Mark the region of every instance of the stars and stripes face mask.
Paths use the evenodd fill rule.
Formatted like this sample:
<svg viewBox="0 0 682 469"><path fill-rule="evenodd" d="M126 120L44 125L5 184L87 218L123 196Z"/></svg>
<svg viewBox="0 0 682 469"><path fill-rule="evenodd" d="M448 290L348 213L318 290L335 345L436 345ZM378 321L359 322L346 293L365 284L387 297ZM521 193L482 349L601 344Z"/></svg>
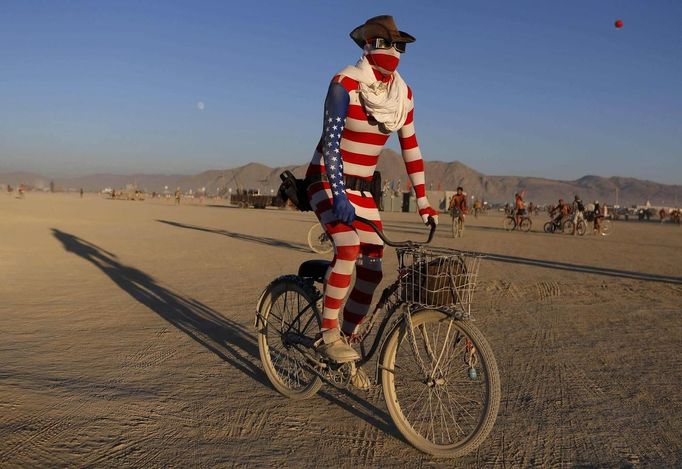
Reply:
<svg viewBox="0 0 682 469"><path fill-rule="evenodd" d="M366 56L369 63L383 75L390 75L397 69L400 59L401 53L399 52L393 47L386 49L372 48L374 47L368 45L365 49Z"/></svg>

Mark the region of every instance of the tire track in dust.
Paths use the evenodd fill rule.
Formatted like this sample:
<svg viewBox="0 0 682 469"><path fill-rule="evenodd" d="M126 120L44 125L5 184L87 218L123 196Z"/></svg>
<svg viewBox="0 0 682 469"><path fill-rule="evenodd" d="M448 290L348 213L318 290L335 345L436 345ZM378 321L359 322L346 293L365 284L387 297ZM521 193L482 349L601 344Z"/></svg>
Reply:
<svg viewBox="0 0 682 469"><path fill-rule="evenodd" d="M60 406L61 410L68 413L52 419L44 415L31 418L27 421L22 422L21 427L34 429L32 433L6 448L0 452L0 464L8 463L11 459L15 463L20 463L22 457L32 454L44 454L44 463L53 460L54 456L52 449L62 436L80 425L84 417L79 411L85 407L87 401L81 398L75 407L67 405ZM126 382L126 376L130 370L141 369L159 365L175 355L176 351L159 351L160 340L168 331L166 327L162 327L155 332L152 340L146 341L144 346L134 353L124 356L117 375L103 382L97 389L106 389ZM135 448L129 443L119 439L90 453L86 465L100 465L133 452ZM98 392L89 397L95 396L106 401L111 401L114 397ZM130 418L143 417L147 410L142 407L142 415L132 414ZM140 363L150 356L153 358L145 363ZM14 428L14 432L22 430L19 428ZM74 396L75 400L81 396ZM130 403L126 404L130 410Z"/></svg>

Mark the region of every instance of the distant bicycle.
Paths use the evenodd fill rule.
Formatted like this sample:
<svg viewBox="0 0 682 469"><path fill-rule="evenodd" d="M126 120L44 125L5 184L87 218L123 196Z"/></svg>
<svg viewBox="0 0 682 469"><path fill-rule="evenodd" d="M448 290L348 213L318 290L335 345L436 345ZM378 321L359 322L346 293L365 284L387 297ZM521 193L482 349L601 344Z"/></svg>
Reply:
<svg viewBox="0 0 682 469"><path fill-rule="evenodd" d="M587 226L584 220L580 219L578 222L575 230L578 235L583 236L587 230ZM567 234L573 234L574 224L573 219L569 219L564 222L563 227L563 232Z"/></svg>
<svg viewBox="0 0 682 469"><path fill-rule="evenodd" d="M309 230L307 239L309 247L315 252L321 254L325 254L331 252L333 249L333 242L320 223L315 223Z"/></svg>
<svg viewBox="0 0 682 469"><path fill-rule="evenodd" d="M563 226L562 219L560 218L558 219L553 219L549 221L544 224L543 229L545 233L563 233Z"/></svg>
<svg viewBox="0 0 682 469"><path fill-rule="evenodd" d="M605 217L600 217L599 228L598 230L592 230L595 235L608 236L613 232L613 222ZM590 223L594 224L596 216L593 212L586 212L585 217L586 223Z"/></svg>
<svg viewBox="0 0 682 469"><path fill-rule="evenodd" d="M462 237L464 229L464 222L460 217L461 213L460 209L456 207L450 210L450 214L452 219L452 233L453 237L457 238L458 237Z"/></svg>
<svg viewBox="0 0 682 469"><path fill-rule="evenodd" d="M514 230L518 228L521 232L529 232L532 226L532 221L529 217L524 215L519 217L520 221L518 227L514 215L507 215L503 221L504 229L509 232Z"/></svg>

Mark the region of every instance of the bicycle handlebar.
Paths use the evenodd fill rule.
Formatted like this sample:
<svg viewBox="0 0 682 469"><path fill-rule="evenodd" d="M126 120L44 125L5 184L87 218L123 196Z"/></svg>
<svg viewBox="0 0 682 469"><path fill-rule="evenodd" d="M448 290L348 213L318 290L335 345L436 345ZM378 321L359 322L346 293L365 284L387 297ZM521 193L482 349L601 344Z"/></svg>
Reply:
<svg viewBox="0 0 682 469"><path fill-rule="evenodd" d="M356 215L355 219L370 226L382 240L387 245L393 247L415 247L424 244L428 244L432 241L437 226L432 216L428 216L428 225L430 225L430 230L427 241L422 243L409 240L405 241L392 241L386 237L382 230L379 229L374 222Z"/></svg>

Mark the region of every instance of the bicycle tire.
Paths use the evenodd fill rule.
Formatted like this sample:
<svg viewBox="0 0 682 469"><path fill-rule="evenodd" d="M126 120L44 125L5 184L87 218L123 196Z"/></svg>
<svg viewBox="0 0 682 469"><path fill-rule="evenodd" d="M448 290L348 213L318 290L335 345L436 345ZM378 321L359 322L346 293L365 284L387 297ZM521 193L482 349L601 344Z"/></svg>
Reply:
<svg viewBox="0 0 682 469"><path fill-rule="evenodd" d="M520 221L520 223L519 227L522 232L529 232L532 226L532 221L530 218L526 217L522 217Z"/></svg>
<svg viewBox="0 0 682 469"><path fill-rule="evenodd" d="M607 219L603 219L601 222L600 231L602 236L609 236L613 231L613 225L612 221Z"/></svg>
<svg viewBox="0 0 682 469"><path fill-rule="evenodd" d="M306 368L305 357L294 347L286 345L283 327L286 319L293 320L303 307L308 307L307 312L297 321L298 325L291 333L303 335L313 340L320 328L320 316L316 302L319 294L314 287L297 276L291 275L278 278L267 287L261 298L258 311L259 317L258 345L261 360L266 375L276 390L288 398L300 400L309 398L316 394L322 385L321 377ZM279 316L272 311L276 308ZM284 294L284 301L279 301Z"/></svg>
<svg viewBox="0 0 682 469"><path fill-rule="evenodd" d="M583 220L579 220L577 225L576 228L576 232L579 236L583 236L586 232L587 229L586 224Z"/></svg>
<svg viewBox="0 0 682 469"><path fill-rule="evenodd" d="M435 335L431 332L431 338L437 342L439 337L446 337L444 329L452 326L466 338L465 345L469 340L478 355L479 371L484 377L471 379L468 369L463 383L484 383L485 389L483 402L479 403L471 399L463 404L469 406L473 403L480 404L480 413L474 427L459 440L442 444L432 441L437 439L432 417L433 438L429 439L428 432L425 436L413 427L421 414L410 421L414 406L421 402L421 392L409 408L405 396L410 389L402 382L411 379L423 387L422 391L429 389L429 406L431 411L432 395L437 394L436 389L444 388L448 403L452 403L452 397L445 387L450 379L463 378L455 374L451 377L446 371L443 375L443 383L430 386L424 382L424 376L417 365L416 373L410 373L408 367L416 362L404 322L395 327L388 337L381 358L381 376L383 391L389 413L398 430L411 444L421 451L435 456L453 458L465 455L475 450L485 439L493 428L499 407L501 394L499 373L494 355L490 346L480 331L469 321L454 320L449 314L435 310L422 310L412 314L412 321L415 331L421 331L423 344L429 342L427 333L422 332L430 326L432 331L436 324L438 331ZM453 411L461 414L462 410L475 420L474 416L461 404L447 415L440 397L438 397L442 411L440 423L441 427L441 436L445 437L442 426L446 418L452 418L454 423L463 430L454 417ZM467 391L461 384L457 389L457 400ZM454 343L453 351L459 345L461 340ZM396 379L400 382L399 390L396 389ZM447 438L452 439L446 425ZM446 358L446 365L451 362L452 358ZM406 416L403 411L403 407L409 411ZM446 343L449 357L449 342ZM444 342L442 351L447 350ZM403 394L403 403L399 401ZM458 354L454 351L453 359Z"/></svg>
<svg viewBox="0 0 682 469"><path fill-rule="evenodd" d="M543 227L543 231L546 233L554 233L555 224L550 221L549 221L545 223Z"/></svg>
<svg viewBox="0 0 682 469"><path fill-rule="evenodd" d="M315 223L309 230L307 238L309 247L315 252L321 254L327 254L333 250L333 243L324 230L321 224Z"/></svg>
<svg viewBox="0 0 682 469"><path fill-rule="evenodd" d="M563 233L572 234L573 230L573 221L571 220L566 220L563 224Z"/></svg>
<svg viewBox="0 0 682 469"><path fill-rule="evenodd" d="M462 236L464 229L463 223L459 219L458 217L454 217L452 223L452 234L454 238L462 237Z"/></svg>
<svg viewBox="0 0 682 469"><path fill-rule="evenodd" d="M505 230L509 232L514 230L516 227L516 223L513 217L509 216L507 216L503 221L503 225Z"/></svg>

